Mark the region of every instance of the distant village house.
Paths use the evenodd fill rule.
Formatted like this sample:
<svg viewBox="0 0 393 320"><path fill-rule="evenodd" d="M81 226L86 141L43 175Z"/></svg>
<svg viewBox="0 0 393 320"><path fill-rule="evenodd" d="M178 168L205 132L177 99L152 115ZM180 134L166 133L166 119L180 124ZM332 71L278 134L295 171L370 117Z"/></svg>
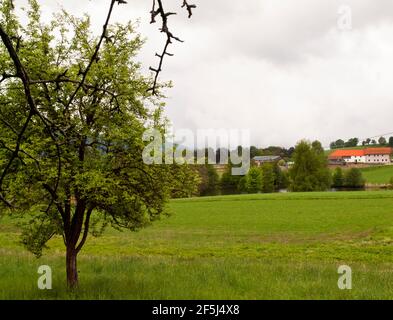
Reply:
<svg viewBox="0 0 393 320"><path fill-rule="evenodd" d="M329 155L329 163L332 164L371 164L391 164L391 156L393 149L388 147L384 148L376 148L354 149L349 149L337 150Z"/></svg>

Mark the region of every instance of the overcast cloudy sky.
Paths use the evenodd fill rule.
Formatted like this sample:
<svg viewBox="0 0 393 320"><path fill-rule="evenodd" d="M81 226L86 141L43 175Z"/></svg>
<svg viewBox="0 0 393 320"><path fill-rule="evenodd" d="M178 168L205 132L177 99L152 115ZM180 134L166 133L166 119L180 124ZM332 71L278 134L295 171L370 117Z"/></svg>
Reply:
<svg viewBox="0 0 393 320"><path fill-rule="evenodd" d="M176 128L238 128L251 130L252 143L260 146L275 145L291 146L303 138L320 140L326 145L336 138L349 138L355 136L363 138L393 131L393 1L389 0L279 0L193 0L198 6L192 19L188 20L186 13L180 9L181 0L166 0L168 8L180 12L169 21L175 34L187 42L176 44L170 50L176 56L166 60L161 80L173 80L174 88L168 91L168 96L166 113ZM164 38L157 30L159 25L149 25L151 0L129 0L128 4L116 7L113 21L140 20L139 32L149 39L139 57L147 73L150 65L156 65L154 54L162 49ZM96 30L100 31L109 4L109 0L40 0L46 16L62 7L75 14L90 13ZM344 31L339 27L344 15L339 14L339 7L347 5L352 9L352 29ZM24 4L23 0L15 0L16 5Z"/></svg>

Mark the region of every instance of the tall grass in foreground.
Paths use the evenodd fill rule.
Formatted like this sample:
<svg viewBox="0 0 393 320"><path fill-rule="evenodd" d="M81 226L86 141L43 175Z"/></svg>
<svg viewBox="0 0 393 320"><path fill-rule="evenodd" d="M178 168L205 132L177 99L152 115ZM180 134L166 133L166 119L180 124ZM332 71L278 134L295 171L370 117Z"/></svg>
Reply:
<svg viewBox="0 0 393 320"><path fill-rule="evenodd" d="M49 242L49 248L39 260L24 250L19 243L19 231L12 219L0 219L0 299L393 299L393 191L379 192L356 192L233 196L197 199L176 200L170 203L171 216L138 233L124 232L120 233L110 228L101 238L90 238L80 255L79 265L80 277L80 288L74 292L68 292L65 283L64 245L61 238L55 238ZM53 290L42 291L37 288L38 270L39 265L50 265L53 273ZM338 290L338 267L345 264L351 266L353 273L353 289L349 291Z"/></svg>
<svg viewBox="0 0 393 320"><path fill-rule="evenodd" d="M205 258L191 259L144 257L103 259L99 258L81 258L80 268L81 284L76 292L68 292L65 286L62 258L54 258L44 261L33 260L25 257L13 257L6 262L1 258L1 283L0 299L311 299L392 299L393 271L390 266L353 264L353 291L340 291L337 286L337 264L314 263L247 259L209 259ZM37 275L34 267L46 262L52 266L54 273L53 290L38 290L36 283Z"/></svg>

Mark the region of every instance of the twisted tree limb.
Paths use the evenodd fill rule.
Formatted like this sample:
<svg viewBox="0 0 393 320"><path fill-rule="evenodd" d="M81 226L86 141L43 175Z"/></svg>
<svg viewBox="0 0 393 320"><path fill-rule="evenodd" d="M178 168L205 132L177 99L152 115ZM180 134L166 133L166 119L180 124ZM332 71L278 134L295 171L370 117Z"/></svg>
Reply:
<svg viewBox="0 0 393 320"><path fill-rule="evenodd" d="M158 66L154 68L150 66L150 70L155 74L154 79L153 86L147 91L151 91L153 95L157 95L158 85L158 77L161 72L165 56L172 56L174 55L168 52L169 45L175 41L180 42L184 42L172 33L169 28L168 23L168 17L172 15L176 15L176 12L169 12L165 11L162 0L153 0L152 10L150 11L151 17L151 24L156 23L156 17L160 16L162 24L160 31L166 35L166 41L163 49L161 53L156 53L156 57L158 57L159 61ZM193 13L193 9L197 6L193 4L189 4L187 0L183 0L182 8L186 8L188 12L188 17L191 18Z"/></svg>

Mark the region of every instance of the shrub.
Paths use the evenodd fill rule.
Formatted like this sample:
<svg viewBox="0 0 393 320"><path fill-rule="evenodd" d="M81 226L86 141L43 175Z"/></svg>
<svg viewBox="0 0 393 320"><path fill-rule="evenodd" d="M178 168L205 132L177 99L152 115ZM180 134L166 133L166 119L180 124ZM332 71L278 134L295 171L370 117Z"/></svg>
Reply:
<svg viewBox="0 0 393 320"><path fill-rule="evenodd" d="M342 169L339 167L337 167L334 172L333 174L333 178L332 185L333 187L338 188L343 187L345 182L344 179L344 175Z"/></svg>
<svg viewBox="0 0 393 320"><path fill-rule="evenodd" d="M344 178L344 185L345 187L356 188L363 188L365 185L365 180L362 175L362 173L359 169L355 168L351 168L345 173Z"/></svg>
<svg viewBox="0 0 393 320"><path fill-rule="evenodd" d="M274 170L274 168L272 164L265 164L261 167L262 173L262 192L267 193L273 193L275 190L275 186L276 174Z"/></svg>
<svg viewBox="0 0 393 320"><path fill-rule="evenodd" d="M245 183L246 191L249 193L257 193L262 191L262 172L260 168L256 167L251 167L246 177Z"/></svg>

